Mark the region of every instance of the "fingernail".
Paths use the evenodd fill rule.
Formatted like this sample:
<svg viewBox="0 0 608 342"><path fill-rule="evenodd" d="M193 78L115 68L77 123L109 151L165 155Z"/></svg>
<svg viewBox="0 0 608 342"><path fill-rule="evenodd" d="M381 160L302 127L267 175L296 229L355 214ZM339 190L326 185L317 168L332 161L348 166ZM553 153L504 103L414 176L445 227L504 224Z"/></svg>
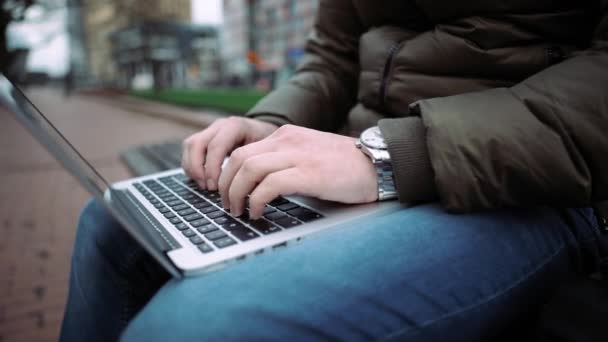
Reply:
<svg viewBox="0 0 608 342"><path fill-rule="evenodd" d="M215 183L212 179L208 179L206 184L208 189L211 190L215 190Z"/></svg>

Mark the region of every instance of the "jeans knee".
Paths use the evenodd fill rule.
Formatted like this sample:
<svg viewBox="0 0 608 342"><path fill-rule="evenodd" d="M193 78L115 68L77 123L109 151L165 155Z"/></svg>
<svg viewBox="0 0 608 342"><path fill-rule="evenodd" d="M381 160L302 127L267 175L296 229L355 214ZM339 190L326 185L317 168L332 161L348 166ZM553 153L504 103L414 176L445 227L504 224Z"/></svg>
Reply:
<svg viewBox="0 0 608 342"><path fill-rule="evenodd" d="M100 254L107 255L115 255L120 258L120 245L125 243L125 240L129 241L130 237L122 228L121 226L102 205L95 200L90 200L83 209L80 216L78 224L72 259L73 263L96 257Z"/></svg>

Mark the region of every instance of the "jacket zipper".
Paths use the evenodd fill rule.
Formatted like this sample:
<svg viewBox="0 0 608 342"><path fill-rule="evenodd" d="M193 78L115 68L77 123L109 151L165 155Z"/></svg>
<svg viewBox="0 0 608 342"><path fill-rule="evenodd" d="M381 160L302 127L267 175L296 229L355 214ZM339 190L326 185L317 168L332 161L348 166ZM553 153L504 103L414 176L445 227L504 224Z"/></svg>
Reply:
<svg viewBox="0 0 608 342"><path fill-rule="evenodd" d="M383 108L385 104L385 95L388 78L391 68L393 59L395 55L399 49L406 41L400 41L391 46L387 59L384 66L383 71L382 77L379 90L379 96L380 108Z"/></svg>

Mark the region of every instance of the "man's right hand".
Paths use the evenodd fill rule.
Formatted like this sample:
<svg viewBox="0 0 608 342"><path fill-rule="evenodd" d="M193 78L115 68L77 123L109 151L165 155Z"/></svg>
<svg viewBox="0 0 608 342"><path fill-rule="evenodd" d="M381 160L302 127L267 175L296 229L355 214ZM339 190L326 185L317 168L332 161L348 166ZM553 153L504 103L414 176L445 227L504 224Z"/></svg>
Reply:
<svg viewBox="0 0 608 342"><path fill-rule="evenodd" d="M279 127L276 125L252 119L240 117L229 117L229 118L217 120L207 128L185 139L183 143L183 149L182 166L184 170L189 177L197 182L200 188L216 191L217 189L222 164L224 159L231 151L240 146L245 145L264 139L272 133Z"/></svg>

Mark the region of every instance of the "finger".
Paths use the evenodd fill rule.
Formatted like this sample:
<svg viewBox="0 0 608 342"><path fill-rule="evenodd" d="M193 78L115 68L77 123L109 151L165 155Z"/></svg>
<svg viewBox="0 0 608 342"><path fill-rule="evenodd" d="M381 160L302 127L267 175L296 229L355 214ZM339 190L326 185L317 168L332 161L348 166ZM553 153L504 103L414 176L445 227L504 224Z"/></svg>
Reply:
<svg viewBox="0 0 608 342"><path fill-rule="evenodd" d="M189 177L197 181L200 187L205 188L205 170L203 165L208 144L218 132L218 127L209 127L208 129L203 131L192 137L192 139L188 144L186 164L186 170Z"/></svg>
<svg viewBox="0 0 608 342"><path fill-rule="evenodd" d="M222 205L226 208L230 208L229 191L230 185L234 177L242 165L244 161L255 155L265 153L273 152L276 148L276 142L271 139L265 139L260 141L247 145L241 147L233 151L228 162L224 168L220 177L218 186L219 186L220 195L222 199Z"/></svg>
<svg viewBox="0 0 608 342"><path fill-rule="evenodd" d="M182 168L184 171L188 176L188 177L192 178L189 173L189 151L191 144L190 139L193 137L191 136L187 138L182 142L182 157L181 164Z"/></svg>
<svg viewBox="0 0 608 342"><path fill-rule="evenodd" d="M197 132L184 140L182 144L182 167L188 176L193 179L195 178L191 171L191 167L190 152L195 141L199 137L202 132Z"/></svg>
<svg viewBox="0 0 608 342"><path fill-rule="evenodd" d="M267 175L251 194L249 198L250 210L249 216L255 220L262 216L265 205L277 197L283 195L283 196L295 194L308 195L312 195L308 189L307 182L303 174L296 168L289 168Z"/></svg>
<svg viewBox="0 0 608 342"><path fill-rule="evenodd" d="M206 183L207 189L214 191L217 190L218 179L220 178L222 164L225 158L232 149L241 144L245 136L245 132L241 129L224 129L220 132L217 133L209 143L207 147L207 152L204 166L205 170Z"/></svg>
<svg viewBox="0 0 608 342"><path fill-rule="evenodd" d="M228 197L231 213L236 216L240 216L243 212L244 208L245 199L251 192L267 175L287 169L291 168L295 165L289 154L278 152L273 152L269 153L265 153L253 156L244 161L229 185L229 192Z"/></svg>

